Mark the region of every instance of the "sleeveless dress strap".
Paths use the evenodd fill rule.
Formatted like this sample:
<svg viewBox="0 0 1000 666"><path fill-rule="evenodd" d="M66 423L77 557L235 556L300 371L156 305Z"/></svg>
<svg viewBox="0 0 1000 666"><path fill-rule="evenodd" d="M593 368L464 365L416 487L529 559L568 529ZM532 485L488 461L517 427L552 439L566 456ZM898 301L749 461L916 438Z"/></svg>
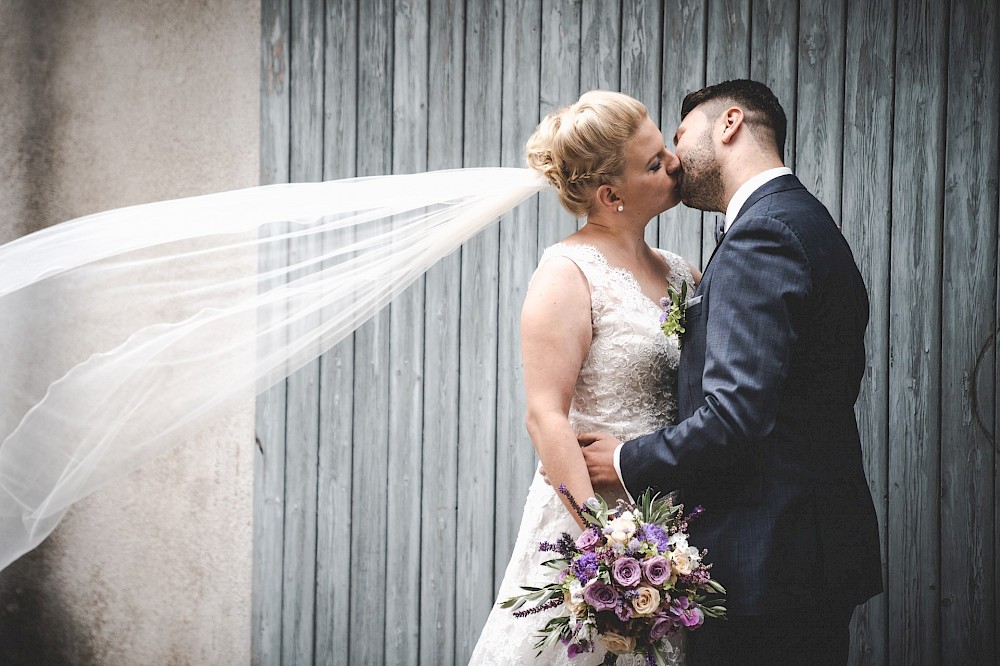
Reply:
<svg viewBox="0 0 1000 666"><path fill-rule="evenodd" d="M591 290L605 286L607 279L607 272L603 268L605 263L601 254L596 248L590 245L573 245L562 243L558 243L547 248L544 252L539 262L539 266L555 257L564 257L574 262L588 280Z"/></svg>
<svg viewBox="0 0 1000 666"><path fill-rule="evenodd" d="M693 294L695 289L694 280L689 264L684 258L677 254L666 250L657 248L657 252L663 257L671 271L670 278L671 285L678 289L682 281L687 283L689 296Z"/></svg>

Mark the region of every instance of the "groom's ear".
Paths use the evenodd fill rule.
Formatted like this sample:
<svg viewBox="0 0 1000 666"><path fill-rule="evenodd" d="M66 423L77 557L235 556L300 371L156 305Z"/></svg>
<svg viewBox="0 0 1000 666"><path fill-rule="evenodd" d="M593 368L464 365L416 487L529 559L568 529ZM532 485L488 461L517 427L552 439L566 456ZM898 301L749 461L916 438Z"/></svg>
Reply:
<svg viewBox="0 0 1000 666"><path fill-rule="evenodd" d="M722 124L722 144L729 144L733 139L737 137L743 126L744 120L744 114L741 108L734 106L726 109L720 116L720 120Z"/></svg>

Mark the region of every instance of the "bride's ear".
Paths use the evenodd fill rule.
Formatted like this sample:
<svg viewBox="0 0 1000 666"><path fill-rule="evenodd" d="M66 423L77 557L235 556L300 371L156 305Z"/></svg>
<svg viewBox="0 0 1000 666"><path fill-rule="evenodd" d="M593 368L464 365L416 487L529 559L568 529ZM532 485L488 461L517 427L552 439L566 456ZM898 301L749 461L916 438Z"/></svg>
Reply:
<svg viewBox="0 0 1000 666"><path fill-rule="evenodd" d="M597 190L596 195L597 203L600 209L606 212L613 212L617 211L622 202L617 193L616 188L609 184L603 184Z"/></svg>

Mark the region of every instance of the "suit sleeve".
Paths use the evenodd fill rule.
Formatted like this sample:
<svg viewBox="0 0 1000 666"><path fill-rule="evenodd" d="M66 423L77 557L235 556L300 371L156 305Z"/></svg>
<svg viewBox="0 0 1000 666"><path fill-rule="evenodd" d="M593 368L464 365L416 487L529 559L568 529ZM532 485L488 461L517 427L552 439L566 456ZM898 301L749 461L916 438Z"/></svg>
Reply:
<svg viewBox="0 0 1000 666"><path fill-rule="evenodd" d="M742 220L728 232L725 245L714 258L702 308L706 308L705 360L702 381L704 401L692 416L681 422L625 443L620 452L621 473L628 491L635 497L649 487L663 493L722 474L727 470L741 467L754 442L766 437L774 427L779 396L788 374L805 299L811 289L811 274L808 259L798 238L780 221L766 216Z"/></svg>

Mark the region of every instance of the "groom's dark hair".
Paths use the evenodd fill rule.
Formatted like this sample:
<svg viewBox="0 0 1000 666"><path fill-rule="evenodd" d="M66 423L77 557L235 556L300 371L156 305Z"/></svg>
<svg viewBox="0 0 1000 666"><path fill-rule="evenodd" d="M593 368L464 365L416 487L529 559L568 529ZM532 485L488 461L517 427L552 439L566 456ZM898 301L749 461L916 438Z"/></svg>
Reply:
<svg viewBox="0 0 1000 666"><path fill-rule="evenodd" d="M769 135L773 142L779 156L783 157L787 128L787 122L785 113L774 93L763 83L751 80L739 79L711 85L689 94L683 100L681 111L681 121L695 108L707 102L719 101L718 108L713 117L711 111L705 112L712 120L721 112L726 103L741 107L744 112L744 121L757 133Z"/></svg>

